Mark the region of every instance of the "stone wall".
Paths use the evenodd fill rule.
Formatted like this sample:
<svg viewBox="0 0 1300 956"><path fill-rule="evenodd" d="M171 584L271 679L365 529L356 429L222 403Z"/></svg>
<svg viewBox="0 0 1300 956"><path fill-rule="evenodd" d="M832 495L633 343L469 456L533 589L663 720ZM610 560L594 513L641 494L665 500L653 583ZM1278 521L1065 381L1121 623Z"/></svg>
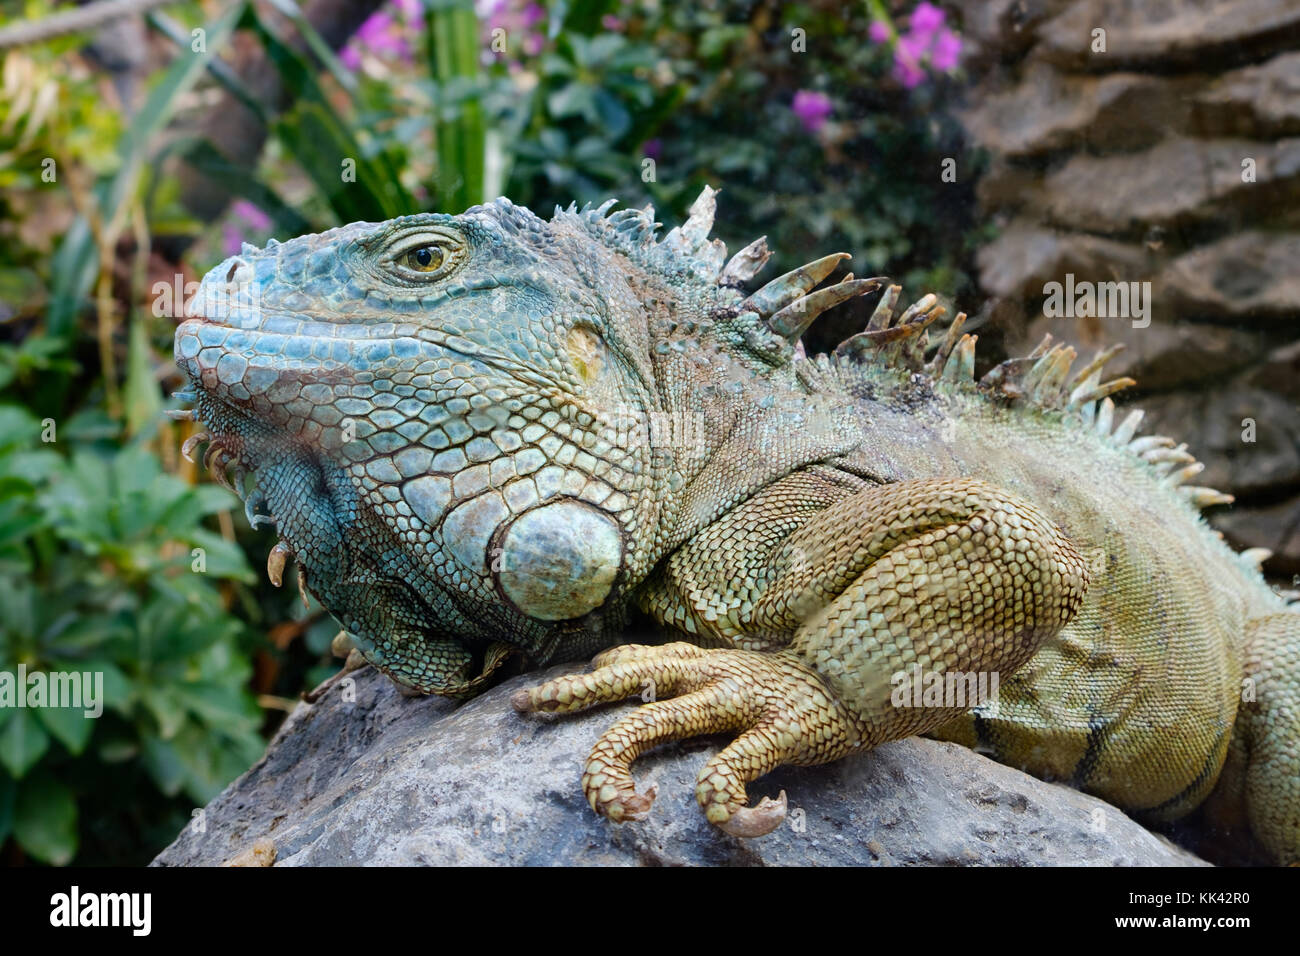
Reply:
<svg viewBox="0 0 1300 956"><path fill-rule="evenodd" d="M1122 398L1148 412L1143 429L1184 440L1207 468L1194 482L1234 493L1236 505L1214 509L1210 519L1236 546L1265 546L1276 551L1265 570L1285 578L1300 573L1300 3L1292 0L965 0L951 5L964 24L972 83L962 120L975 144L990 152L990 164L978 187L980 207L1000 231L978 254L979 281L990 303L987 328L1000 334L1008 352L1026 352L1047 332L1082 347L1080 352L1119 340L1128 347L1107 369L1139 380ZM1068 273L1078 282L1150 282L1150 324L1114 317L1048 317L1045 284L1065 281Z"/></svg>

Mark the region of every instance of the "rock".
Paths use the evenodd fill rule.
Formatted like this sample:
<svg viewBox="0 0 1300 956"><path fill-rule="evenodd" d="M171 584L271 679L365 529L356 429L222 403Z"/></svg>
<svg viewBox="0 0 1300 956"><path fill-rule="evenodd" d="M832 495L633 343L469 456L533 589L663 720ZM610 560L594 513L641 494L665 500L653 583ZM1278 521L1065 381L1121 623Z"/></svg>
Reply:
<svg viewBox="0 0 1300 956"><path fill-rule="evenodd" d="M512 690L572 668L564 666L515 678L460 707L438 698L403 699L387 679L368 668L356 674L355 703L346 703L337 689L316 705L299 705L276 736L263 759L218 796L153 863L168 866L275 860L276 865L441 864L697 864L981 864L1204 865L1200 859L1141 827L1115 808L1064 786L1045 783L953 744L913 738L823 767L781 768L750 787L751 799L788 792L790 815L785 826L768 836L748 841L726 836L705 822L693 798L695 775L719 744L715 738L668 746L642 758L636 768L641 789L657 785L658 797L647 820L618 827L594 816L579 791L580 767L595 739L628 704L558 721L519 716L507 704Z"/></svg>
<svg viewBox="0 0 1300 956"><path fill-rule="evenodd" d="M1293 321L1300 312L1300 233L1251 231L1232 235L1184 254L1169 265L1162 277L1162 284L1168 290L1170 306L1183 312L1221 320L1226 317Z"/></svg>
<svg viewBox="0 0 1300 956"><path fill-rule="evenodd" d="M1128 73L1109 74L1101 77L1064 75L1042 62L1029 65L1022 80L1011 90L981 99L977 107L962 114L962 123L980 144L1012 159L1067 149L1087 148L1098 151L1123 151L1152 146L1168 133L1186 131L1191 114L1189 93L1195 84L1195 78L1172 79ZM1158 127L1150 122L1152 114L1163 118Z"/></svg>
<svg viewBox="0 0 1300 956"><path fill-rule="evenodd" d="M1079 153L1045 178L1040 191L1043 212L1051 223L1066 228L1103 233L1145 233L1151 226L1170 227L1205 224L1222 218L1238 218L1253 207L1259 212L1300 198L1300 138L1266 142L1243 140L1195 140L1171 138L1146 151L1098 157ZM1254 181L1245 181L1244 160L1254 160Z"/></svg>
<svg viewBox="0 0 1300 956"><path fill-rule="evenodd" d="M1295 341L1272 350L1264 361L1248 375L1245 383L1253 387L1275 392L1300 402L1300 341Z"/></svg>
<svg viewBox="0 0 1300 956"><path fill-rule="evenodd" d="M1300 498L1293 498L1275 504L1259 506L1236 505L1212 516L1211 525L1223 532L1228 542L1238 549L1249 547L1266 547L1275 553L1264 566L1265 573L1273 578L1292 577L1291 587L1300 589Z"/></svg>
<svg viewBox="0 0 1300 956"><path fill-rule="evenodd" d="M977 253L981 285L988 292L1000 298L1042 299L1044 284L1052 281L1063 282L1066 273L1073 273L1077 281L1136 281L1147 277L1150 271L1150 256L1144 246L1087 235L1037 227L1017 220Z"/></svg>
<svg viewBox="0 0 1300 956"><path fill-rule="evenodd" d="M1267 138L1300 135L1300 52L1291 52L1276 57L1262 64L1227 72L1208 88L1195 96L1192 106L1195 124L1201 135Z"/></svg>
<svg viewBox="0 0 1300 956"><path fill-rule="evenodd" d="M1059 14L1069 0L954 0L944 5L957 8L960 12L961 32L964 44L963 60L969 65L972 60L983 63L1020 55L1027 51L1037 39L1037 30L1040 25Z"/></svg>
<svg viewBox="0 0 1300 956"><path fill-rule="evenodd" d="M1212 57L1240 56L1245 51L1284 49L1292 45L1300 27L1300 6L1292 0L1183 0L1156 4L1121 0L1080 0L1037 29L1040 42L1031 54L1075 69L1108 70L1118 65L1156 67L1195 65ZM1093 29L1105 29L1105 52L1093 52Z"/></svg>
<svg viewBox="0 0 1300 956"><path fill-rule="evenodd" d="M1207 466L1194 482L1242 496L1276 495L1300 483L1300 419L1294 402L1267 391L1232 383L1215 391L1179 392L1146 397L1133 403L1145 411L1142 433L1165 434L1189 446L1188 450ZM1245 541L1246 546L1276 547L1268 540Z"/></svg>

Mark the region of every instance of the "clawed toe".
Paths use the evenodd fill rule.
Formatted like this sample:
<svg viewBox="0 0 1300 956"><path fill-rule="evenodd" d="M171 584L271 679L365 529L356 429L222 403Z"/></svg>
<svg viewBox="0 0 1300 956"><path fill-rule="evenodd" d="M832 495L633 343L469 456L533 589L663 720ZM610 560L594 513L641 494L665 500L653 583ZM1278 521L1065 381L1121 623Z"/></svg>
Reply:
<svg viewBox="0 0 1300 956"><path fill-rule="evenodd" d="M776 800L765 796L756 807L741 807L732 812L728 818L716 824L722 831L732 836L750 838L766 835L778 829L787 816L787 796L783 789Z"/></svg>

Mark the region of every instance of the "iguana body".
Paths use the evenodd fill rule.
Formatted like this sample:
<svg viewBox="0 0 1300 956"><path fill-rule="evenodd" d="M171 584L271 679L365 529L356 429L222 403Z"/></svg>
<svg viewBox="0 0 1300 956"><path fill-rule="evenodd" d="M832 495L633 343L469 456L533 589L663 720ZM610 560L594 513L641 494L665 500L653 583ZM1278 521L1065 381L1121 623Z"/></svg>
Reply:
<svg viewBox="0 0 1300 956"><path fill-rule="evenodd" d="M828 356L805 357L797 339L819 312L879 284L853 278L814 292L842 257L826 257L748 294L741 288L768 259L762 239L727 261L722 243L709 239L715 199L706 189L684 225L658 240L651 211L559 210L549 223L503 200L465 212L354 225L240 254L208 274L195 317L178 328L175 350L211 439L207 460L224 479L229 471L254 523L273 519L281 538L270 562L275 580L292 553L304 585L338 618L363 656L409 688L459 697L477 692L512 655L534 663L571 659L620 643L628 609L639 605L682 640L665 646L618 646L599 657L596 669L515 695L520 710L566 711L636 695L651 699L602 736L587 764L583 787L594 808L616 821L644 815L652 798L636 793L628 768L639 752L664 740L724 731L737 738L702 770L697 796L709 818L733 834L757 835L780 824L783 804L746 805L745 783L783 763L816 764L891 739L927 731L976 746L1042 777L1065 780L1154 820L1181 817L1213 794L1215 820L1249 830L1278 860L1300 861L1300 617L1263 583L1253 554L1237 556L1204 524L1197 507L1229 499L1182 483L1200 468L1167 438L1136 436L1137 414L1117 424L1109 394L1129 381L1099 384L1105 356L1072 373L1073 350L1044 347L973 382L974 342L955 321L936 348L925 328L943 312L929 296L895 319L891 286L867 329ZM945 699L898 707L897 674L1000 676L1000 695L972 710Z"/></svg>

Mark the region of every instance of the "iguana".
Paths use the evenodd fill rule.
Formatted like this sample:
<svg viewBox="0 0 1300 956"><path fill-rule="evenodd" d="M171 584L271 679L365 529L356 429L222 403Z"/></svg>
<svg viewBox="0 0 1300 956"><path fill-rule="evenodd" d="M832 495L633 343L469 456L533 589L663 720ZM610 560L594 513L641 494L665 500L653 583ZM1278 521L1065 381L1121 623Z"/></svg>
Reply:
<svg viewBox="0 0 1300 956"><path fill-rule="evenodd" d="M593 808L615 822L645 816L654 795L636 792L629 766L649 746L694 735L726 732L735 738L700 771L696 798L710 821L736 836L769 833L785 815L784 799L748 806L745 784L782 764L816 764L915 733L960 741L1041 777L1069 782L1152 821L1177 819L1206 801L1212 821L1248 832L1279 861L1300 862L1300 615L1260 577L1260 550L1237 555L1204 522L1199 509L1231 498L1187 483L1202 467L1168 437L1138 434L1139 410L1118 421L1111 395L1132 380L1100 381L1112 347L1076 370L1074 349L1050 341L974 380L975 341L958 314L940 337L927 330L945 311L931 294L898 314L899 286L887 285L866 327L828 354L806 355L799 338L820 313L883 284L851 276L819 289L847 255L829 255L747 291L770 254L762 238L730 257L711 233L716 193L706 187L683 224L661 236L652 209L559 208L548 222L503 198L456 215L426 214L352 225L240 252L208 273L174 344L202 432L185 442L186 455L207 440L206 465L244 498L249 521L278 529L267 571L278 585L289 556L297 558L300 585L335 616L361 657L413 691L465 698L483 689L512 657L534 665L600 654L593 669L516 693L517 710L566 712L640 695L648 700L602 735L586 764L582 787ZM899 675L930 688L954 676L1001 675L997 698L963 702L940 696L898 707ZM675 642L619 646L634 607L654 616Z"/></svg>

